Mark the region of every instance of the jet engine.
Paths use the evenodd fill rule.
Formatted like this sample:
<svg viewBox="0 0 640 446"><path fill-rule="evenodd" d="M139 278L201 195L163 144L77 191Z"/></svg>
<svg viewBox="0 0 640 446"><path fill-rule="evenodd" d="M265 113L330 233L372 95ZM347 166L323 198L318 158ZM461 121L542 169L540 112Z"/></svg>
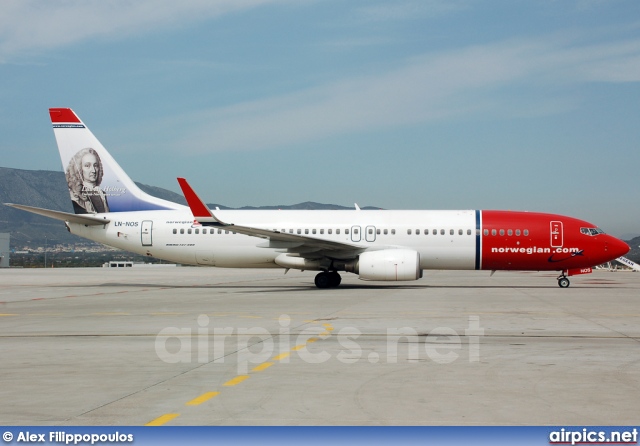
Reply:
<svg viewBox="0 0 640 446"><path fill-rule="evenodd" d="M345 271L358 274L360 279L382 281L402 281L417 280L423 275L420 266L420 256L417 251L406 249L384 249L386 250L372 251L361 253L358 259L345 265Z"/></svg>

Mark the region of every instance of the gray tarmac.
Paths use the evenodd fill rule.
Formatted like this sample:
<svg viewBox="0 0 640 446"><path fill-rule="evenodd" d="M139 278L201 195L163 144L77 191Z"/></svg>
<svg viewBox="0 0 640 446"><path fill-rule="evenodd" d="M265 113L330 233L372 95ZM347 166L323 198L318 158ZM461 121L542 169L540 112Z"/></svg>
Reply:
<svg viewBox="0 0 640 446"><path fill-rule="evenodd" d="M602 271L572 278L571 288L558 288L554 273L531 273L427 271L421 281L401 283L364 282L346 273L341 288L320 291L313 286L314 273L177 267L156 268L14 269L0 269L0 423L6 425L515 425L636 425L640 414L640 274Z"/></svg>

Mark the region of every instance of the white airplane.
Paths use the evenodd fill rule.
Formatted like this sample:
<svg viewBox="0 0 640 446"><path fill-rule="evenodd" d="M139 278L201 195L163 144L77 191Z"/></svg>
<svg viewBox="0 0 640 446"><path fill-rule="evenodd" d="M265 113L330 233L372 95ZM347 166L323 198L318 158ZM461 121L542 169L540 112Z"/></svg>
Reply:
<svg viewBox="0 0 640 446"><path fill-rule="evenodd" d="M619 258L629 251L628 245L586 221L554 214L504 211L461 210L374 210L306 211L210 210L183 178L178 179L189 207L153 197L141 191L74 112L67 108L51 108L50 113L75 214L15 204L10 206L63 221L71 233L117 248L182 264L235 268L276 268L320 271L314 279L318 288L337 287L341 281L340 271L358 274L359 279L381 281L406 281L420 279L424 269L477 270L559 270L558 284L562 287L570 286L567 276L591 272L591 267Z"/></svg>

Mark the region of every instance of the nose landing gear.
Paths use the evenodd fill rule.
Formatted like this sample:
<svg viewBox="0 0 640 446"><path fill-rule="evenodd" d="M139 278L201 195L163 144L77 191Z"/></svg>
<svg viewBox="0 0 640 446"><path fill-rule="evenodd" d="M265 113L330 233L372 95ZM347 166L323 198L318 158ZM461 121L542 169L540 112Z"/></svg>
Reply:
<svg viewBox="0 0 640 446"><path fill-rule="evenodd" d="M569 287L570 283L569 279L563 274L559 277L558 278L558 283L559 287L564 288L565 288Z"/></svg>

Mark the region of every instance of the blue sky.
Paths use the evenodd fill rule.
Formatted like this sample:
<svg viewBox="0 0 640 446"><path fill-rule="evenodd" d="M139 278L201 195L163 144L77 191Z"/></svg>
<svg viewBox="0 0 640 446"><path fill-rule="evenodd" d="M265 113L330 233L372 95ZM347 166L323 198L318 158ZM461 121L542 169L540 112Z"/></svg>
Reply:
<svg viewBox="0 0 640 446"><path fill-rule="evenodd" d="M0 3L0 166L12 168L62 170L47 112L48 107L72 107L134 180L179 191L175 177L184 175L206 200L231 206L289 204L308 200L347 205L356 203L394 209L505 209L555 212L586 219L617 235L640 234L640 212L637 176L640 158L640 1L590 0L507 1L429 0L416 1L252 0L25 1L7 0Z"/></svg>

